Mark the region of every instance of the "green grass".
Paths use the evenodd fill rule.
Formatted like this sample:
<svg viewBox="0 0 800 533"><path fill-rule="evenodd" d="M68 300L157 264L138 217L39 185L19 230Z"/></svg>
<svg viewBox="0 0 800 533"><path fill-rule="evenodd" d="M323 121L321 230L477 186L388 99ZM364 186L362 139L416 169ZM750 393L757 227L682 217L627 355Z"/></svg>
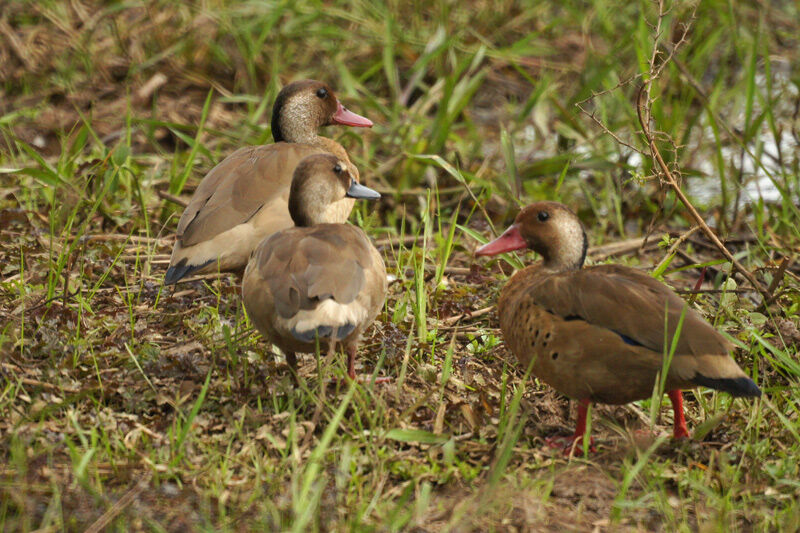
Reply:
<svg viewBox="0 0 800 533"><path fill-rule="evenodd" d="M655 38L656 3L556 2L522 6L515 2L207 2L198 5L146 0L110 3L21 2L9 4L0 23L0 448L0 523L4 530L80 530L108 526L109 530L476 530L541 529L798 530L800 426L799 364L800 143L796 107L800 97L800 14L795 3L707 2L673 5ZM392 384L331 385L322 396L314 357L301 359L304 386L294 388L284 364L246 320L234 276L213 276L166 290L161 284L181 208L158 194L188 196L207 170L241 145L270 142L269 112L281 85L305 76L328 81L348 106L376 122L373 130L326 129L346 146L364 181L385 193L379 206L358 205L352 218L380 244L392 281L386 306L358 352L361 375L393 377ZM561 200L579 213L595 246L589 259L640 266L679 290L692 288L703 265L713 280L692 304L738 344L737 359L767 393L760 402L741 401L704 389L686 395L688 427L704 440L681 445L658 439L632 446L636 428L670 432L669 412L656 397L623 407L593 406L592 428L600 453L568 460L544 446L543 438L572 428L570 403L536 380L528 380L504 345L493 313L453 318L492 305L505 278L534 257L510 256L488 262L471 257L476 245L506 228L519 206L535 199ZM741 263L780 295L766 307L699 232L679 241L692 222L672 192L660 187L640 132L634 101L657 39L664 58L690 21L688 38L652 85L652 124L658 147L692 201ZM648 243L610 255L604 245L647 235ZM322 374L344 376L346 361L340 356Z"/></svg>

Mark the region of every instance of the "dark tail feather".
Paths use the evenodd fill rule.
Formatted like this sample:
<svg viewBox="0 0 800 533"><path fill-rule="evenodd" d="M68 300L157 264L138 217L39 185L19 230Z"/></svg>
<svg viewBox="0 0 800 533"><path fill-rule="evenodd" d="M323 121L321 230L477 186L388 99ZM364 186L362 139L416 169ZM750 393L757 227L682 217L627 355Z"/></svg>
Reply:
<svg viewBox="0 0 800 533"><path fill-rule="evenodd" d="M761 396L761 391L757 385L750 379L745 377L731 378L711 378L698 374L690 381L699 385L726 392L736 397L757 397Z"/></svg>
<svg viewBox="0 0 800 533"><path fill-rule="evenodd" d="M342 340L352 333L355 328L355 324L348 323L339 327L336 335L338 340Z"/></svg>
<svg viewBox="0 0 800 533"><path fill-rule="evenodd" d="M337 328L329 326L320 326L314 329L303 331L299 331L295 328L291 329L291 333L293 337L302 342L313 342L318 337L321 339L329 339L333 338L338 341L347 337L355 328L355 324L348 323Z"/></svg>
<svg viewBox="0 0 800 533"><path fill-rule="evenodd" d="M188 265L186 257L173 266L170 266L165 274L164 283L167 285L173 284L186 276L199 270L213 263L215 260L213 259L198 265Z"/></svg>
<svg viewBox="0 0 800 533"><path fill-rule="evenodd" d="M318 337L321 339L325 339L330 336L332 329L330 326L320 326L315 329L300 331L294 328L290 331L293 337L300 341L309 343L314 341Z"/></svg>

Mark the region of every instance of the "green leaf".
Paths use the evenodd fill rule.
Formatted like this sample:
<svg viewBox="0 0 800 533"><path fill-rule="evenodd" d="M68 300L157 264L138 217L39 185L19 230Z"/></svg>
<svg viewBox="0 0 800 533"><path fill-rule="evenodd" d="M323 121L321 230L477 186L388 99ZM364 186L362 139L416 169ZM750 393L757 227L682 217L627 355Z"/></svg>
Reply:
<svg viewBox="0 0 800 533"><path fill-rule="evenodd" d="M397 428L389 430L385 435L385 438L402 442L410 443L433 444L440 444L446 442L449 438L448 436L435 434L424 430L414 429L402 429Z"/></svg>

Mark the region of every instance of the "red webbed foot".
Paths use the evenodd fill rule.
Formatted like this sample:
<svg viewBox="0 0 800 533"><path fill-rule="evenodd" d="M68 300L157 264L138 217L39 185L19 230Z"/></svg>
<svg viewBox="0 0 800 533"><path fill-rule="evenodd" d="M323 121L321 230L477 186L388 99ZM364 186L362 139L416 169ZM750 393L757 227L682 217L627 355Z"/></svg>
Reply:
<svg viewBox="0 0 800 533"><path fill-rule="evenodd" d="M583 456L583 449L584 435L559 436L552 436L545 439L545 443L551 448L556 449L561 449L565 456L575 455L578 456ZM594 445L594 439L590 437L588 452L591 453L596 453L596 449Z"/></svg>
<svg viewBox="0 0 800 533"><path fill-rule="evenodd" d="M556 436L546 439L546 443L552 448L562 448L564 455L583 455L583 446L584 436L586 432L586 425L590 400L587 398L580 401L578 405L578 414L576 424L576 432L571 436ZM588 451L592 453L596 452L593 439L590 437Z"/></svg>

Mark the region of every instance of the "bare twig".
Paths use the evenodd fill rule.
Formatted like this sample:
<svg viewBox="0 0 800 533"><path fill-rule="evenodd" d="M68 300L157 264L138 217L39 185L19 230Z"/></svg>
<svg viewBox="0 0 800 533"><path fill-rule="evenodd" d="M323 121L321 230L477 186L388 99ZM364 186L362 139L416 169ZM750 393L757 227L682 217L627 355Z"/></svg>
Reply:
<svg viewBox="0 0 800 533"><path fill-rule="evenodd" d="M791 257L787 256L782 260L775 273L772 281L767 289L768 292L771 296L763 302L761 307L764 309L773 303L780 296L781 292L777 290L787 271L787 269L791 263Z"/></svg>
<svg viewBox="0 0 800 533"><path fill-rule="evenodd" d="M374 186L372 188L383 195L413 196L414 197L427 194L430 189L421 187L417 187L403 190L401 191L391 187ZM437 188L439 196L448 195L458 192L463 192L463 187L459 185L457 186Z"/></svg>
<svg viewBox="0 0 800 533"><path fill-rule="evenodd" d="M701 294L747 294L753 291L750 289L675 289L675 293L682 294L694 295Z"/></svg>
<svg viewBox="0 0 800 533"><path fill-rule="evenodd" d="M658 0L658 17L654 27L655 39L649 67L650 75L644 78L644 82L637 95L637 115L642 130L642 134L650 151L650 155L660 172L660 179L670 187L684 206L693 220L706 236L742 276L761 294L765 301L769 300L770 295L762 285L756 280L755 276L740 263L735 258L706 223L699 213L683 192L673 170L669 168L656 144L656 137L664 136L663 132L653 132L650 127L651 117L651 90L653 81L658 78L667 63L673 56L675 52L685 40L690 26L685 24L681 38L672 49L664 62L657 65L659 42L661 31L661 25L666 14L664 0Z"/></svg>
<svg viewBox="0 0 800 533"><path fill-rule="evenodd" d="M633 151L642 155L646 155L645 152L635 147L631 144L622 139L619 135L612 131L601 121L597 118L594 111L590 112L583 108L580 102L576 104L576 105L582 113L589 117L596 124L615 140L619 144L628 148Z"/></svg>
<svg viewBox="0 0 800 533"><path fill-rule="evenodd" d="M109 233L105 234L87 235L80 238L87 242L98 242L129 241L132 243L149 244L153 244L165 246L172 246L172 239L166 238L150 237L138 235L118 234Z"/></svg>
<svg viewBox="0 0 800 533"><path fill-rule="evenodd" d="M646 238L634 238L623 241L613 242L607 244L590 247L587 252L588 256L595 260L601 260L613 256L629 253L639 249L645 245L647 240Z"/></svg>
<svg viewBox="0 0 800 533"><path fill-rule="evenodd" d="M376 247L389 246L393 247L402 245L406 245L414 243L423 240L423 235L406 235L402 237L398 236L392 236L377 240L373 243Z"/></svg>
<svg viewBox="0 0 800 533"><path fill-rule="evenodd" d="M763 171L767 173L770 171L761 163L760 158L756 157L742 136L734 130L722 116L715 110L711 106L708 92L692 74L684 62L677 58L672 58L672 62L676 65L683 76L696 93L705 107L710 113L717 124L719 124L731 140L742 147L743 151L752 159L753 163ZM762 153L771 159L777 164L782 165L782 162L773 154L766 150L762 150ZM671 56L674 55L674 48L667 42L662 45L670 52Z"/></svg>
<svg viewBox="0 0 800 533"><path fill-rule="evenodd" d="M642 77L641 73L616 83L614 87L598 92L593 91L591 95L585 99L575 103L576 107L602 129L604 133L610 136L619 144L628 148L634 152L638 153L643 156L647 155L644 151L634 146L609 129L601 120L597 118L594 111L589 111L583 106L598 97L608 94L624 86L627 86Z"/></svg>
<svg viewBox="0 0 800 533"><path fill-rule="evenodd" d="M161 198L178 205L185 208L189 205L189 201L183 198L173 195L161 190L157 190L157 195Z"/></svg>
<svg viewBox="0 0 800 533"><path fill-rule="evenodd" d="M127 492L104 513L93 523L86 529L86 533L97 533L101 531L112 522L114 518L120 514L127 507L134 501L136 497L148 487L152 473L147 473L141 477L134 487Z"/></svg>
<svg viewBox="0 0 800 533"><path fill-rule="evenodd" d="M654 270L658 271L672 256L677 251L678 247L690 237L693 233L699 229L699 226L694 226L679 236L672 244L667 251L664 257L655 268Z"/></svg>
<svg viewBox="0 0 800 533"><path fill-rule="evenodd" d="M464 318L474 318L485 315L492 311L496 307L493 305L491 306L474 311L470 311L441 320L440 323L444 325L450 325L454 324L458 322Z"/></svg>
<svg viewBox="0 0 800 533"><path fill-rule="evenodd" d="M71 394L76 394L80 392L80 389L76 389L69 387L54 384L30 378L19 376L18 378L21 383L29 386L42 388L52 392L57 392ZM16 365L4 362L0 364L3 369L13 372L15 376L24 371Z"/></svg>
<svg viewBox="0 0 800 533"><path fill-rule="evenodd" d="M471 268L463 267L445 266L443 272L446 274L463 276L471 274L472 270ZM424 269L426 273L435 273L439 267L439 265L426 264ZM408 276L413 276L414 271L411 267L405 268L404 274ZM387 266L397 267L397 262L392 260L387 260Z"/></svg>

